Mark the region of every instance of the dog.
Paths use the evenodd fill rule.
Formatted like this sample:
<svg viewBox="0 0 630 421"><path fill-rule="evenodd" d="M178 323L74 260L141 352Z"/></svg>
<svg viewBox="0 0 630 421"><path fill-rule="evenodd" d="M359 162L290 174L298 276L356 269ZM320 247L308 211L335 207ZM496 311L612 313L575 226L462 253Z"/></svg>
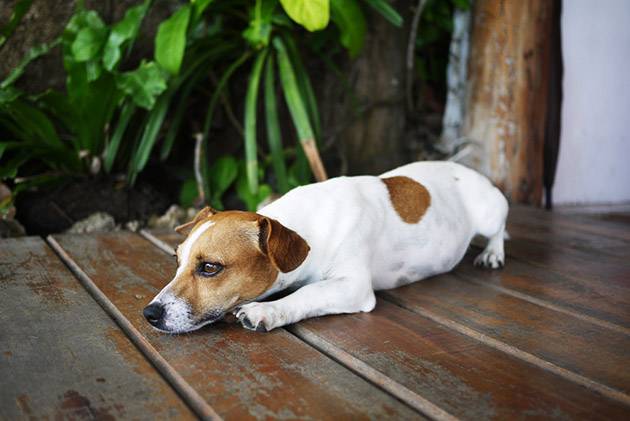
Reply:
<svg viewBox="0 0 630 421"><path fill-rule="evenodd" d="M331 314L370 312L376 305L375 291L394 288L451 270L460 262L474 236L479 235L488 239L486 248L474 261L475 265L495 269L504 266L504 237L508 206L506 198L486 177L464 166L450 162L418 162L403 166L378 176L340 177L296 188L257 212L201 210L192 221L175 229L188 236L176 249L178 267L174 277L142 312L153 328L170 333L188 332L219 320L232 311L245 329L267 331L308 318ZM292 293L274 301L260 301L284 289Z"/></svg>

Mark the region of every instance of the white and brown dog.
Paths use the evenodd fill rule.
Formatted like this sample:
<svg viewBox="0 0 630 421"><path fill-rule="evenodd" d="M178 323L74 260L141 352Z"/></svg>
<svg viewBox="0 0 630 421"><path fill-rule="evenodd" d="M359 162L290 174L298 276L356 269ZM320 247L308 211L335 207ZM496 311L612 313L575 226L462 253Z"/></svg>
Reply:
<svg viewBox="0 0 630 421"><path fill-rule="evenodd" d="M481 235L489 239L487 247L475 260L475 264L496 269L504 264L504 231L508 208L506 198L483 175L457 164L446 162L420 162L403 166L379 176L341 177L297 188L256 213L236 211L216 212L206 207L189 223L179 228L190 233L177 250L178 268L174 278L144 310L145 317L156 329L172 333L192 331L221 318L232 310L245 328L266 331L311 317L337 313L370 312L376 304L374 291L393 288L451 270L461 260L474 236ZM284 289L294 292L276 301L259 302L266 297Z"/></svg>

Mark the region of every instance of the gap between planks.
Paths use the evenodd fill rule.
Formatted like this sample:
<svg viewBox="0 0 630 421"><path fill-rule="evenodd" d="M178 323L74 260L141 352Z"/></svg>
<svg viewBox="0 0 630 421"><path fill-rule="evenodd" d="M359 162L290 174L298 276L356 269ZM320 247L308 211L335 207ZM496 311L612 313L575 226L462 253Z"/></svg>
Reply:
<svg viewBox="0 0 630 421"><path fill-rule="evenodd" d="M490 288L500 292L545 308L561 313L566 314L570 316L625 335L630 335L630 329L610 322L574 311L566 308L515 290L492 284L492 283L481 280L470 278L464 275L454 274L459 280Z"/></svg>
<svg viewBox="0 0 630 421"><path fill-rule="evenodd" d="M421 310L407 306L396 298L387 293L387 291L382 291L380 297L396 305L428 319L443 326L476 340L486 345L548 371L575 383L579 384L591 390L599 393L609 398L630 406L630 396L623 392L566 369L552 363L527 352L468 327L462 324L438 315L432 312L425 310Z"/></svg>
<svg viewBox="0 0 630 421"><path fill-rule="evenodd" d="M561 313L566 314L570 316L596 325L625 335L630 335L630 328L578 312L564 306L559 305L510 288L503 287L486 281L474 278L470 276L454 273L453 275L462 281L493 289L500 292L530 303ZM510 253L505 254L511 258L518 261L523 264L538 267L534 265L528 260L514 255ZM473 250L475 255L481 252L484 249L475 244L471 245L468 251ZM563 277L574 278L573 276L565 274L561 274Z"/></svg>
<svg viewBox="0 0 630 421"><path fill-rule="evenodd" d="M458 419L446 411L377 370L338 347L326 341L306 328L295 324L290 327L283 328L304 342L372 384L388 393L415 410L430 418L441 421L453 421ZM145 229L139 231L141 236L165 253L170 255L174 254L174 248Z"/></svg>
<svg viewBox="0 0 630 421"><path fill-rule="evenodd" d="M495 339L459 323L437 315L429 311L409 308L383 290L381 296L388 301L459 333L472 338L493 348L534 365L617 401L621 402L626 405L630 405L630 396L618 390L561 367L511 345ZM352 361L352 368L367 379L382 387L378 377L370 378L375 373L366 371L361 372L357 364L365 364L335 346L327 343L325 347L317 344L323 342L315 335L304 335L304 339L294 332L304 332L306 328L297 328L293 333L330 357L336 359L331 353L334 349L340 356L343 352L350 358L340 359L345 365ZM560 307L545 301L511 290L509 294L517 298L533 303L554 310L561 308L562 312L580 318L588 317ZM145 230L139 231L143 237L166 253L170 254L174 253L174 248ZM398 383L395 392L385 389L401 400L408 403L408 399L412 396L408 393L416 394ZM418 400L412 405L430 417L435 417L434 415L424 411L429 411L432 409L419 409L424 403ZM492 286L478 281L479 285L486 287ZM386 377L383 373L376 372L381 376ZM596 319L601 324L606 322ZM465 280L458 276L461 282ZM615 327L623 329L619 326L614 325ZM425 399L417 395L421 400ZM371 367L366 366L375 372Z"/></svg>
<svg viewBox="0 0 630 421"><path fill-rule="evenodd" d="M204 420L223 420L216 412L178 372L170 365L106 296L55 239L51 236L46 236L46 242L95 300L116 323L127 336L152 364L197 415Z"/></svg>

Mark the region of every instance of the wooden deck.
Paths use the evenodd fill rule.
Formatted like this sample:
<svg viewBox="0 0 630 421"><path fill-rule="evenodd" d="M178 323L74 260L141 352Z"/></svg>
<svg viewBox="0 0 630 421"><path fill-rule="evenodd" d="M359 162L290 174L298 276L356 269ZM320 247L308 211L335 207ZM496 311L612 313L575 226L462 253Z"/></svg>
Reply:
<svg viewBox="0 0 630 421"><path fill-rule="evenodd" d="M507 266L499 272L472 268L473 249L454 272L380 294L376 309L368 314L321 317L267 333L250 332L233 323L222 322L193 333L175 336L157 333L142 319L142 309L172 276L176 266L169 249L182 239L173 233L121 232L89 236L55 235L44 240L36 237L0 241L0 419L163 419L167 418L252 419L523 419L630 419L630 212L608 217L596 213L582 214L551 213L529 208L513 208L510 218Z"/></svg>

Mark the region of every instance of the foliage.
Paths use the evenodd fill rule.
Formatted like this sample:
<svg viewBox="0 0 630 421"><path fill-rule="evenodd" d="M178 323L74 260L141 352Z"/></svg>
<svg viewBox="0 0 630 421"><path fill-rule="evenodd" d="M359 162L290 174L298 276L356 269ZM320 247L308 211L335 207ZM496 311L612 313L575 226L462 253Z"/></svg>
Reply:
<svg viewBox="0 0 630 421"><path fill-rule="evenodd" d="M422 15L416 40L416 62L417 76L424 84L429 83L441 87L445 90L446 82L446 68L448 64L448 54L451 34L453 30L453 12L455 8L465 10L470 8L471 0L428 0Z"/></svg>
<svg viewBox="0 0 630 421"><path fill-rule="evenodd" d="M310 174L304 152L282 140L279 102L284 98L300 144L316 141L321 130L316 99L300 53L313 30L337 35L337 40L353 58L361 52L367 27L363 8L372 7L397 26L403 21L386 0L250 0L192 0L181 5L159 25L154 42L154 57L146 57L134 68L122 67L140 32L140 26L151 5L150 0L146 1L128 9L120 21L108 26L95 11L85 9L81 0L59 40L35 47L0 85L0 137L1 178L15 178L23 165L29 164L28 174L79 174L127 170L128 182L133 184L150 159L156 146L160 144L159 159L167 159L181 135L193 94L196 99L211 87L202 109L202 125L186 127L201 136L201 151L202 197L218 209L222 207L221 198L232 186L250 210L272 192L268 170L273 169L273 189L281 193L310 180ZM28 64L60 44L67 76L65 92L51 90L35 95L23 93L15 84ZM216 158L209 153L216 110L243 109L243 138L244 162L230 157ZM244 72L249 75L243 106L229 99ZM189 180L182 190L181 201L190 201L194 191ZM12 22L18 22L25 11L16 8ZM0 32L5 37L11 34L16 23ZM266 145L258 140L263 132L267 140Z"/></svg>

